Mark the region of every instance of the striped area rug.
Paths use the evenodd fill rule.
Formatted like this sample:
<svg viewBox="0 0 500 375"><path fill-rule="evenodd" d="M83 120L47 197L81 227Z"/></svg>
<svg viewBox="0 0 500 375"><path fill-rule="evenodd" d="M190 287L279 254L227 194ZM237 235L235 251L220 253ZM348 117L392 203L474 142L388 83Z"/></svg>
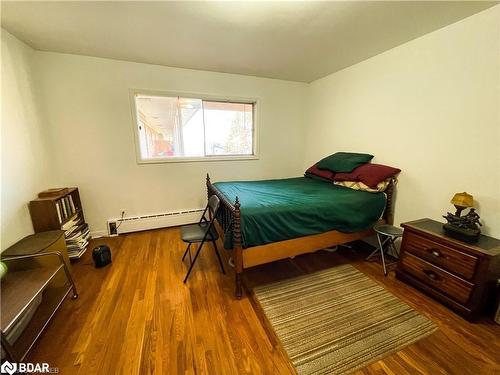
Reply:
<svg viewBox="0 0 500 375"><path fill-rule="evenodd" d="M255 295L299 375L320 374L344 374L354 371L401 349L434 332L437 328L431 321L388 292L382 287L349 265L343 265L311 274L254 288Z"/></svg>

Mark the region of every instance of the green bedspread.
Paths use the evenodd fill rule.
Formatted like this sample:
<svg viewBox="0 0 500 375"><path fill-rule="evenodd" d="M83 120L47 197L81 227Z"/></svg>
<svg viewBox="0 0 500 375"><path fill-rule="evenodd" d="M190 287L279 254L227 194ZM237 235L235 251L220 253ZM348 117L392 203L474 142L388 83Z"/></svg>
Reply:
<svg viewBox="0 0 500 375"><path fill-rule="evenodd" d="M243 247L248 247L335 230L346 232L355 232L367 229L379 219L385 207L386 198L384 193L373 193L358 191L305 177L287 179L256 181L228 182L213 183L221 193L233 203L237 195L241 205L241 227ZM226 235L225 247L230 249L232 236Z"/></svg>

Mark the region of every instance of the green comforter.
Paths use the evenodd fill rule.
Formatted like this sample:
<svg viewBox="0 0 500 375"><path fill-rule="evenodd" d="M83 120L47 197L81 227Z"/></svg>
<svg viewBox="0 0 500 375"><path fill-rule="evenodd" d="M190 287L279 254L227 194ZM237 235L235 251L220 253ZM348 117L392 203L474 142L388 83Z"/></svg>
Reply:
<svg viewBox="0 0 500 375"><path fill-rule="evenodd" d="M367 229L375 223L381 216L385 207L386 198L384 193L373 193L358 191L305 177L287 179L256 181L228 182L213 183L221 193L233 203L238 196L241 206L241 227L243 247L249 247L335 230L343 232L355 232ZM225 248L231 248L231 235L226 235Z"/></svg>

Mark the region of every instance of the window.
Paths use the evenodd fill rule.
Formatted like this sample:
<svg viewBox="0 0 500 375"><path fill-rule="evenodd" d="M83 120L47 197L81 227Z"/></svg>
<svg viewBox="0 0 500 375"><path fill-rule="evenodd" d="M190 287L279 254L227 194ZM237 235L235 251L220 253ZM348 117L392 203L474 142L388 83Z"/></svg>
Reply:
<svg viewBox="0 0 500 375"><path fill-rule="evenodd" d="M151 95L135 93L134 98L136 120L137 150L140 162L229 159L255 158L255 126L254 121L255 101L225 101L184 96L167 96Z"/></svg>

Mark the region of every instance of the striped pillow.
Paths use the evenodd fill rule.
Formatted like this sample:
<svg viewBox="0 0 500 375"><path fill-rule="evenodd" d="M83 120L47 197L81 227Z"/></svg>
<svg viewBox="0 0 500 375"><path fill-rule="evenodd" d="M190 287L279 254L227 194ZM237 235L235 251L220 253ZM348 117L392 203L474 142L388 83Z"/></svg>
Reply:
<svg viewBox="0 0 500 375"><path fill-rule="evenodd" d="M341 186L357 190L375 193L385 191L389 184L391 179L389 178L377 184L376 188L372 188L360 181L334 181L335 186L336 185Z"/></svg>

